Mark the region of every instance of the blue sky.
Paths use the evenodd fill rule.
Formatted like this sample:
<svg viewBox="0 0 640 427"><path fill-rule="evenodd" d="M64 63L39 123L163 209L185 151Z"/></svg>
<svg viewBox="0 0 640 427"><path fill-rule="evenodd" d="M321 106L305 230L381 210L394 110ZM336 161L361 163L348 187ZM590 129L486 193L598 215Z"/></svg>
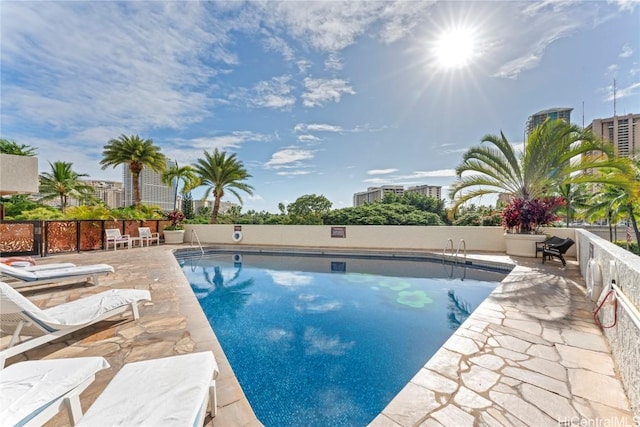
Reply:
<svg viewBox="0 0 640 427"><path fill-rule="evenodd" d="M613 116L613 83L616 79L617 114L640 112L640 3L633 1L546 1L536 2L306 1L216 2L47 2L5 1L0 2L1 137L37 147L40 171L49 171L48 161L72 161L75 171L89 174L91 179L122 180L122 168L101 170L99 163L104 144L122 134L150 138L180 164L189 164L215 148L235 153L251 173L255 194L244 198L244 209L276 211L278 203L290 203L303 194L322 194L332 201L334 209L352 205L352 194L370 186L427 184L447 187L455 180L454 171L466 149L479 143L483 135L503 131L513 144L522 144L527 117L540 110L556 107L573 107L573 123Z"/></svg>

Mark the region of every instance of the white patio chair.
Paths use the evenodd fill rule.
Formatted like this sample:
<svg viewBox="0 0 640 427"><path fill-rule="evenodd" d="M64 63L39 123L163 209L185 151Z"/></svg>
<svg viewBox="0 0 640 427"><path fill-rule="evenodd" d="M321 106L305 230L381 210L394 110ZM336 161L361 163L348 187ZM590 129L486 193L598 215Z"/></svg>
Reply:
<svg viewBox="0 0 640 427"><path fill-rule="evenodd" d="M144 241L148 242L147 243L147 246L150 246L153 241L157 242L158 247L160 243L160 237L158 232L151 232L150 227L139 227L138 230L139 235L142 240L142 246L144 246Z"/></svg>
<svg viewBox="0 0 640 427"><path fill-rule="evenodd" d="M215 380L219 371L213 352L200 352L130 363L125 365L115 376L83 416L79 395L93 379L96 371L109 367L108 363L101 357L43 360L16 363L0 373L0 415L7 425L41 425L56 414L66 402L71 426L203 426L207 410L215 418L217 405Z"/></svg>
<svg viewBox="0 0 640 427"><path fill-rule="evenodd" d="M95 379L96 372L109 367L108 361L101 357L81 357L77 358L27 361L16 363L0 371L0 426L28 426L43 425L71 402L76 402L80 393L86 389Z"/></svg>
<svg viewBox="0 0 640 427"><path fill-rule="evenodd" d="M98 322L123 313L130 309L133 314L134 319L138 319L139 315L137 306L140 301L151 299L149 291L145 290L123 289L114 289L103 292L45 309L41 309L9 285L0 281L0 330L2 334L12 336L7 348L0 350L0 370L6 359Z"/></svg>
<svg viewBox="0 0 640 427"><path fill-rule="evenodd" d="M99 276L115 272L111 265L105 264L97 264L78 266L71 263L61 263L38 266L26 267L15 267L6 265L0 263L0 275L19 280L21 282L11 282L12 287L16 288L54 282L65 281L76 278L84 278L84 281L91 282L95 285L99 285Z"/></svg>
<svg viewBox="0 0 640 427"><path fill-rule="evenodd" d="M129 234L122 235L119 229L105 229L105 234L106 238L105 239L106 248L108 251L110 243L113 245L114 251L117 250L117 247L119 244L126 245L127 249L131 247L131 238Z"/></svg>

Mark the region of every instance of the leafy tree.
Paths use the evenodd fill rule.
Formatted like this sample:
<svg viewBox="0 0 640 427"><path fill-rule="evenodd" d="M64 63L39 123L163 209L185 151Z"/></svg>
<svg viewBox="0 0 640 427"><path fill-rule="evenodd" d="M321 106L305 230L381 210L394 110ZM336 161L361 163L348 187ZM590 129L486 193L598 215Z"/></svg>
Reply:
<svg viewBox="0 0 640 427"><path fill-rule="evenodd" d="M36 155L36 152L34 148L28 145L18 144L14 141L8 140L0 137L0 153L7 154L32 157Z"/></svg>
<svg viewBox="0 0 640 427"><path fill-rule="evenodd" d="M88 220L110 220L117 219L109 208L101 205L95 206L73 206L68 208L65 213L65 219Z"/></svg>
<svg viewBox="0 0 640 427"><path fill-rule="evenodd" d="M589 207L592 195L588 193L586 184L575 184L568 183L559 185L557 193L566 201L566 205L559 209L564 216L566 222L566 226L569 227L571 222L575 219L579 212L583 211Z"/></svg>
<svg viewBox="0 0 640 427"><path fill-rule="evenodd" d="M323 224L323 217L330 212L332 204L325 196L312 194L298 197L295 201L287 206L288 213L291 224Z"/></svg>
<svg viewBox="0 0 640 427"><path fill-rule="evenodd" d="M193 199L190 191L189 191L185 193L184 192L182 199L181 205L181 209L183 213L187 219L193 219L195 216L194 208L193 207Z"/></svg>
<svg viewBox="0 0 640 427"><path fill-rule="evenodd" d="M519 157L504 135L486 135L482 142L490 145L473 147L464 154L462 163L456 168L458 178L450 190L450 196L454 203L454 210L467 201L488 194L507 193L513 197L525 200L540 198L550 195L561 185L589 182L599 182L620 185L627 184L616 177L609 177L595 172L607 168L615 168L625 171L629 170L627 165L614 158L611 145L597 138L591 132L560 120L551 121L547 120L530 134L524 151ZM572 161L578 158L582 161ZM588 171L592 173L578 173Z"/></svg>
<svg viewBox="0 0 640 427"><path fill-rule="evenodd" d="M80 198L84 195L93 194L93 187L82 182L79 178L89 176L86 174L80 174L74 171L70 162L57 161L53 163L49 162L52 171L40 174L40 181L39 192L44 196L39 200L51 200L59 197L62 214L66 213L65 212L69 197Z"/></svg>
<svg viewBox="0 0 640 427"><path fill-rule="evenodd" d="M38 207L42 207L42 205L31 200L29 200L27 195L14 195L1 201L3 205L5 210L5 218L7 219L14 218L19 215L23 212L35 209Z"/></svg>
<svg viewBox="0 0 640 427"><path fill-rule="evenodd" d="M377 202L356 207L351 207L333 210L326 214L323 222L328 225L445 225L438 214L430 212L424 212L412 206L399 203L392 203L390 204Z"/></svg>
<svg viewBox="0 0 640 427"><path fill-rule="evenodd" d="M401 195L393 193L385 193L381 203L399 203L412 206L419 210L426 212L431 212L439 215L444 220L446 219L445 200L435 198L430 196L422 195L416 192L405 192Z"/></svg>
<svg viewBox="0 0 640 427"><path fill-rule="evenodd" d="M115 168L117 166L127 164L132 177L133 195L135 206L137 207L141 206L140 185L140 174L145 167L162 174L166 168L166 158L160 151L159 147L155 145L151 139L144 140L137 135L130 136L122 135L116 139L109 140L108 144L103 147L103 158L100 162L103 170L110 166Z"/></svg>
<svg viewBox="0 0 640 427"><path fill-rule="evenodd" d="M192 166L187 165L180 167L177 162L172 165L163 173L162 178L163 183L167 184L169 188L174 188L174 207L176 207L178 190L180 183L183 183L180 192L183 196L194 188L198 187L199 181L198 177Z"/></svg>
<svg viewBox="0 0 640 427"><path fill-rule="evenodd" d="M632 172L628 174L623 174L614 170L609 175L616 175L616 180L621 179L626 179L629 184L624 186L606 185L596 194L595 203L587 210L586 214L592 217L604 212L606 213L609 223L610 241L613 241L612 224L618 221L626 216L630 221L636 236L636 240L640 243L640 232L638 228L638 216L640 205L640 162L634 163L627 159L621 159L629 162L632 166Z"/></svg>
<svg viewBox="0 0 640 427"><path fill-rule="evenodd" d="M212 193L214 200L210 223L213 224L217 223L217 219L220 206L220 202L226 191L232 193L242 205L242 199L239 194L238 190L243 191L250 195L253 195L253 187L243 181L248 180L251 176L244 167L243 163L237 159L235 154L228 155L224 152L220 152L216 147L212 155L204 150L204 159L198 159L194 167L202 185L207 186L203 199L205 199Z"/></svg>
<svg viewBox="0 0 640 427"><path fill-rule="evenodd" d="M47 220L64 219L64 216L60 210L50 207L41 206L34 209L21 212L21 213L11 218L14 220Z"/></svg>

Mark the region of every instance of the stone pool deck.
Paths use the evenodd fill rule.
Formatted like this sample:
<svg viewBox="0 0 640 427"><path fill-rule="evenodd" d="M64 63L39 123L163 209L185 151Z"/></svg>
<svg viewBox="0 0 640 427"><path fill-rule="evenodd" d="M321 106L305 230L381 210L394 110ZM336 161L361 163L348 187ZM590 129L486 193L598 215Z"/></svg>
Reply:
<svg viewBox="0 0 640 427"><path fill-rule="evenodd" d="M486 300L373 422L370 426L556 426L560 425L633 426L634 421L606 341L591 315L593 304L586 298L584 282L574 261L564 269L556 260L542 265L539 259L515 258L497 254L476 254L469 257L516 264L516 268L496 291ZM108 263L115 267L116 273L101 279L100 286L69 285L22 292L40 307L47 307L102 291L108 287L149 289L153 300L140 308L140 320L134 322L129 318L106 321L8 360L7 365L26 359L74 357L100 355L109 361L111 368L98 373L96 380L80 397L84 410L94 401L124 363L198 351L213 351L220 367L218 379L218 416L207 420L206 426L261 426L242 391L225 356L172 252L189 245L164 245L159 247L141 248L60 255L39 259L39 263L68 262L79 264ZM68 426L68 420L64 411L50 421L46 426ZM6 336L0 342L3 347L7 340Z"/></svg>

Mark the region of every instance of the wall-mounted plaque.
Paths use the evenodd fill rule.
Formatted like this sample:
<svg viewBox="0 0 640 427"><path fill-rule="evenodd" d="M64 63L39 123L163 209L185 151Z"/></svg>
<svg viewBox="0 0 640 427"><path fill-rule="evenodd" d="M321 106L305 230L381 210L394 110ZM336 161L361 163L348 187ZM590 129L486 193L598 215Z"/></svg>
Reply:
<svg viewBox="0 0 640 427"><path fill-rule="evenodd" d="M331 227L331 237L334 238L346 238L346 227Z"/></svg>

